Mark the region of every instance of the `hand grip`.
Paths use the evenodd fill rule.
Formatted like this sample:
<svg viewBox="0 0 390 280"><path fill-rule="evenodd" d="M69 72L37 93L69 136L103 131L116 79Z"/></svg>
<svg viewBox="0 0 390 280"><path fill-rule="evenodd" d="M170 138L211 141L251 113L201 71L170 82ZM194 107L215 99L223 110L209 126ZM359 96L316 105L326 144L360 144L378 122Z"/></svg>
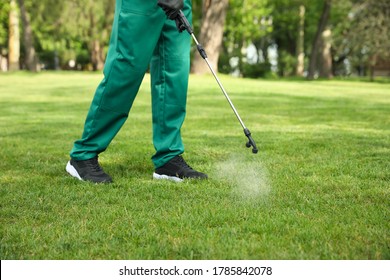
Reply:
<svg viewBox="0 0 390 280"><path fill-rule="evenodd" d="M193 30L190 23L188 21L186 17L182 11L180 10L178 14L178 19L180 23L190 35L193 34Z"/></svg>

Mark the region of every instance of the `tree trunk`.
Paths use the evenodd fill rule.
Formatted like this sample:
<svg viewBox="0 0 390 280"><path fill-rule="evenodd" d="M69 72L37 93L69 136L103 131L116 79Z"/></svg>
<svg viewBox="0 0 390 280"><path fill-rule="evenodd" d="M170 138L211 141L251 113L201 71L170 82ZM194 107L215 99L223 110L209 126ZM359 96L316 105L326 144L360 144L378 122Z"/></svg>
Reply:
<svg viewBox="0 0 390 280"><path fill-rule="evenodd" d="M19 19L18 15L16 2L13 0L11 0L10 6L9 19L9 28L8 49L9 47L8 59L9 65L8 63L8 68L10 71L19 70L20 68L19 57L20 59L20 40L19 23Z"/></svg>
<svg viewBox="0 0 390 280"><path fill-rule="evenodd" d="M30 20L30 17L25 8L24 1L25 0L18 0L21 15L23 30L23 39L25 51L25 62L27 70L35 72L39 71L38 61L36 55L36 53L34 45L33 33Z"/></svg>
<svg viewBox="0 0 390 280"><path fill-rule="evenodd" d="M369 66L370 74L369 72L370 77L370 81L373 82L375 78L375 66L377 62L378 58L378 55L374 54L376 55L373 55L369 61Z"/></svg>
<svg viewBox="0 0 390 280"><path fill-rule="evenodd" d="M328 20L330 16L331 4L332 0L325 0L325 1L321 17L318 26L314 41L313 41L309 64L308 77L310 80L314 79L315 73L318 67L318 50L320 49L321 45L321 38L322 34L326 27Z"/></svg>
<svg viewBox="0 0 390 280"><path fill-rule="evenodd" d="M92 6L90 7L88 12L89 22L89 26L88 35L90 39L89 48L91 62L93 71L99 71L103 70L105 61L105 56L104 47L102 42L107 41L107 34L109 34L108 30L111 29L111 21L110 16L111 12L113 12L111 7L115 6L113 2L105 11L104 22L99 24L99 18L95 16L95 12Z"/></svg>
<svg viewBox="0 0 390 280"><path fill-rule="evenodd" d="M332 72L332 64L331 43L331 31L328 27L322 34L322 41L321 60L321 64L319 76L322 78L326 78L329 79L333 77Z"/></svg>
<svg viewBox="0 0 390 280"><path fill-rule="evenodd" d="M305 13L305 6L301 4L299 14L300 21L299 24L299 30L297 44L297 58L296 75L299 76L303 76L304 72L304 61L305 57L304 48L304 33Z"/></svg>
<svg viewBox="0 0 390 280"><path fill-rule="evenodd" d="M239 57L238 63L239 75L242 77L244 73L244 66L247 62L247 47L248 47L245 41L243 39L239 44L239 50L240 50L238 55Z"/></svg>
<svg viewBox="0 0 390 280"><path fill-rule="evenodd" d="M224 26L228 4L228 0L203 0L203 5L202 20L199 37L199 42L202 44L206 51L211 65L216 72L218 69L218 61L221 47L222 43ZM192 72L199 74L203 74L209 72L207 65L199 54L195 54L192 66Z"/></svg>
<svg viewBox="0 0 390 280"><path fill-rule="evenodd" d="M92 43L91 60L93 68L94 71L98 71L103 70L104 66L105 57L103 48L100 43L100 41L96 39L95 41L94 39Z"/></svg>

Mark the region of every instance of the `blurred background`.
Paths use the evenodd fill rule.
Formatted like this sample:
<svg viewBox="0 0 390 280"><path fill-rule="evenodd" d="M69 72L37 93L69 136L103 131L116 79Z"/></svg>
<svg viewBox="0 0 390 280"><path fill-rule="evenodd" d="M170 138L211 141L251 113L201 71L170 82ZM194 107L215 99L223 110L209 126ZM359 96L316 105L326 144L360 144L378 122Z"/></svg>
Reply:
<svg viewBox="0 0 390 280"><path fill-rule="evenodd" d="M271 0L193 0L193 23L196 36L206 49L212 63L219 72L242 77L257 78L302 77L308 79L330 79L334 77L366 77L371 80L390 76L390 0L384 0ZM103 70L115 8L115 0L0 0L0 72L23 70L33 71L56 70L99 71ZM193 47L191 71L200 74L208 72L207 67Z"/></svg>

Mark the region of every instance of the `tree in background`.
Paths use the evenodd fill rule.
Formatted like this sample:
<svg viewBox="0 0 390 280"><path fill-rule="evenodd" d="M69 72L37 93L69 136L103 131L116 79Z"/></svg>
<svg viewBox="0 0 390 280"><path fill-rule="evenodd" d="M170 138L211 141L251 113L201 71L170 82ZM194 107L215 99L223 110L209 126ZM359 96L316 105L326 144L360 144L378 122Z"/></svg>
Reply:
<svg viewBox="0 0 390 280"><path fill-rule="evenodd" d="M49 41L52 42L56 40L56 34L59 34L59 29L52 25L54 20L58 20L62 6L63 1L45 0L38 1L28 0L18 0L16 1L12 0L11 2L17 3L19 10L21 32L23 36L20 37L20 45L22 46L20 55L21 63L26 70L35 71L39 71L41 66L38 52L42 47L46 48L45 42ZM11 56L18 44L12 43L9 38L9 47L7 50L9 55ZM13 33L9 30L9 36Z"/></svg>
<svg viewBox="0 0 390 280"><path fill-rule="evenodd" d="M199 40L202 44L208 54L210 63L213 68L217 71L218 67L218 61L222 44L224 26L228 4L229 0L202 0L202 15L200 28L199 33ZM199 74L207 73L209 71L202 58L202 57L195 55L192 64L192 72Z"/></svg>
<svg viewBox="0 0 390 280"><path fill-rule="evenodd" d="M326 69L322 69L321 73L325 78L329 78L331 75L331 58L329 62L329 60L326 56L330 54L329 39L330 33L330 29L327 29L328 21L329 21L332 2L331 0L325 0L320 19L318 23L316 34L313 41L310 57L309 67L308 72L308 79L314 79L315 73L319 66L318 63L318 58L319 52L323 57L322 66L327 68Z"/></svg>
<svg viewBox="0 0 390 280"><path fill-rule="evenodd" d="M25 0L18 0L22 22L23 32L24 59L24 63L27 70L34 72L41 70L39 65L34 43L34 36L31 23L30 15L25 4Z"/></svg>
<svg viewBox="0 0 390 280"><path fill-rule="evenodd" d="M278 64L277 71L280 76L292 76L296 75L300 76L304 75L305 65L305 59L311 50L311 43L316 30L317 22L319 17L322 1L298 0L271 0L268 5L272 8L273 27L271 36L273 45L277 48L277 55Z"/></svg>
<svg viewBox="0 0 390 280"><path fill-rule="evenodd" d="M20 16L23 36L21 38L22 51L21 56L23 64L27 70L34 71L38 71L42 63L46 69L68 68L68 60L74 60L79 59L83 65L91 63L91 69L96 70L100 70L103 68L115 6L115 0L106 0L94 1L90 0L70 1L40 0L41 1L27 0L16 0L20 9ZM3 47L3 38L0 44L3 52L13 53L9 47ZM6 33L10 33L9 30L5 30L0 27L0 32ZM3 13L0 13L0 19Z"/></svg>
<svg viewBox="0 0 390 280"><path fill-rule="evenodd" d="M237 57L237 65L234 69L230 69L230 65L225 67L224 72L233 72L234 70L244 77L256 77L263 76L270 71L270 65L268 59L268 48L270 44L270 39L269 35L272 29L271 9L267 6L268 0L247 0L241 1L235 0L231 0L225 28L224 45L224 54L227 58L225 63L230 64L228 57ZM249 46L252 46L254 56L251 61L247 61L247 51ZM222 69L224 65L220 65Z"/></svg>
<svg viewBox="0 0 390 280"><path fill-rule="evenodd" d="M264 76L270 69L270 62L274 63L272 69L274 75L284 76L306 75L310 78L319 77L328 78L332 76L374 73L374 65L389 59L390 41L389 30L390 4L389 0L345 0L341 1L321 0L317 1L299 0L193 0L193 23L195 32L206 49L215 69L227 73L237 72L243 77L255 77ZM9 63L11 70L18 66L35 71L41 67L45 69L64 69L101 70L104 64L114 12L115 0L0 0L0 70L6 70ZM193 47L192 71L200 73L208 71L207 66ZM247 61L248 46L254 56ZM17 3L19 8L10 10L11 3ZM230 62L234 60L238 63L233 70ZM275 58L270 59L269 54L277 54ZM19 29L19 41L17 34Z"/></svg>
<svg viewBox="0 0 390 280"><path fill-rule="evenodd" d="M89 55L89 60L94 71L103 69L111 31L115 7L115 0L101 0L99 1L89 0L72 1L67 5L64 13L65 17L73 18L74 20L65 26L66 33L70 34L73 38L78 40L84 46L87 48Z"/></svg>
<svg viewBox="0 0 390 280"><path fill-rule="evenodd" d="M373 68L379 60L390 60L390 2L387 0L357 0L349 14L350 25L345 34L345 43L347 43L347 47L352 55L361 61L357 62L361 65L367 65L370 70L370 76L372 81L374 73Z"/></svg>
<svg viewBox="0 0 390 280"><path fill-rule="evenodd" d="M335 71L334 67L335 61L339 68L343 63L343 57L340 56L335 59L335 51L334 41L338 41L342 30L338 27L335 32L335 26L341 26L346 20L351 7L350 0L338 1L332 3L328 0L313 1L305 0L275 0L270 3L274 8L272 13L273 21L273 28L272 39L278 51L278 74L281 76L291 76L295 75L300 76L309 75L307 72L311 72L310 75L318 75L327 78L331 77Z"/></svg>
<svg viewBox="0 0 390 280"><path fill-rule="evenodd" d="M8 36L9 20L10 0L0 0L0 8L1 6L0 13L0 53L3 53L3 49L7 49L8 41Z"/></svg>
<svg viewBox="0 0 390 280"><path fill-rule="evenodd" d="M11 71L19 70L20 68L19 60L20 54L20 40L19 19L19 15L16 2L15 0L11 0L9 6L9 18L8 23L9 21L8 30L8 69Z"/></svg>
<svg viewBox="0 0 390 280"><path fill-rule="evenodd" d="M302 76L304 75L305 61L305 48L304 44L305 34L305 16L306 10L305 5L301 4L299 7L299 16L298 35L296 49L297 61L295 71L296 76Z"/></svg>
<svg viewBox="0 0 390 280"><path fill-rule="evenodd" d="M61 65L61 61L60 57L64 57L65 50L70 46L66 43L69 37L70 36L63 31L63 27L70 22L70 17L66 17L64 11L68 1L46 0L35 1L29 0L23 0L30 3L28 9L31 16L32 29L34 33L35 44L37 55L39 58L41 66L45 69L60 69Z"/></svg>

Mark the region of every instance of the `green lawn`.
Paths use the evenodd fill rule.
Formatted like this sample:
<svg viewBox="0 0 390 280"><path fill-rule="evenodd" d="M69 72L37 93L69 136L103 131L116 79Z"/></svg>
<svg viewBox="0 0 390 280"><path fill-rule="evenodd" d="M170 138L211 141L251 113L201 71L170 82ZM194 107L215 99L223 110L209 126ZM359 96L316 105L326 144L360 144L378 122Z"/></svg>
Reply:
<svg viewBox="0 0 390 280"><path fill-rule="evenodd" d="M105 153L101 154L101 164L116 182L111 185L96 185L75 180L66 174L65 167L73 141L80 137L84 121L94 90L102 75L86 73L36 73L0 74L0 215L1 259L390 259L390 83L370 83L354 81L278 81L246 80L221 76L222 81L242 118L257 142L259 153L255 156L245 146L246 138L238 122L212 76L191 76L186 123L182 130L186 150L185 157L190 165L209 174L210 180L200 182L192 181L179 184L152 180L153 167L150 158L154 152L152 141L149 77L145 79L127 122Z"/></svg>

